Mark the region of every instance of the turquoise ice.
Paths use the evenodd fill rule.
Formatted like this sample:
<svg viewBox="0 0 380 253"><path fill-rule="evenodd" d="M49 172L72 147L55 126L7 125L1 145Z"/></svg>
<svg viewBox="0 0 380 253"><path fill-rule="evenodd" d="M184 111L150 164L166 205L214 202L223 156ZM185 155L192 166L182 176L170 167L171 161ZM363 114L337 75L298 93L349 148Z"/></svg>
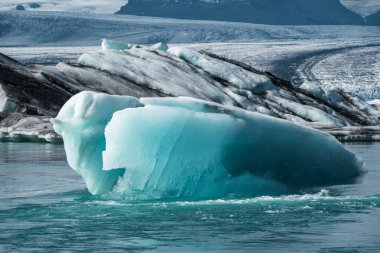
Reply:
<svg viewBox="0 0 380 253"><path fill-rule="evenodd" d="M75 95L64 105L56 119L53 120L55 130L63 136L68 160L71 167L82 176L91 194L101 194L113 191L130 197L145 198L164 198L191 197L198 198L221 197L231 194L242 195L268 195L281 193L289 188L342 183L355 178L364 172L363 164L333 137L323 132L261 114L188 97L168 98L136 98L124 96L114 96L86 91Z"/></svg>
<svg viewBox="0 0 380 253"><path fill-rule="evenodd" d="M103 193L112 190L118 178L124 173L124 169L117 169L110 171L106 171L102 170L103 167L101 154L105 147L105 142L104 129L115 111L128 107L138 106L139 102L136 98L106 95L89 92L84 92L72 97L63 107L56 118L52 120L55 131L63 136L66 154L69 165L82 176L89 191L94 194Z"/></svg>

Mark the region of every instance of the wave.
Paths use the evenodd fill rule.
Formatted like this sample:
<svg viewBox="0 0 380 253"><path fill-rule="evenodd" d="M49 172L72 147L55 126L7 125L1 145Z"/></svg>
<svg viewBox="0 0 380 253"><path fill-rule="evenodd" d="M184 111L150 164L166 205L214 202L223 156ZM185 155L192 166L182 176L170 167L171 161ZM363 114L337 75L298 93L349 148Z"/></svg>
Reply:
<svg viewBox="0 0 380 253"><path fill-rule="evenodd" d="M134 200L121 198L116 199L114 194L112 197L108 194L87 199L84 203L90 206L104 206L123 207L127 208L134 207L165 208L187 208L185 207L202 208L224 206L249 206L252 208L258 207L260 212L268 214L278 214L297 211L317 211L321 212L338 211L346 211L354 209L380 208L380 195L362 196L335 196L329 189L322 189L315 193L294 194L277 196L262 196L251 198L229 198L194 200L186 200L188 199L174 201L169 199L165 200L149 199L151 200Z"/></svg>

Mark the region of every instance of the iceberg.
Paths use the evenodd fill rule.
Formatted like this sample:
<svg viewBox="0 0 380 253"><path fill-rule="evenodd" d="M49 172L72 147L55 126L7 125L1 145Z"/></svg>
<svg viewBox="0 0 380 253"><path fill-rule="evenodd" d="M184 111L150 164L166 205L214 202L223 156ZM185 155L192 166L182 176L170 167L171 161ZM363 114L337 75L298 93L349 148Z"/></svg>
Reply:
<svg viewBox="0 0 380 253"><path fill-rule="evenodd" d="M130 49L134 46L131 44L125 43L111 40L105 39L103 39L101 44L102 50L123 50Z"/></svg>
<svg viewBox="0 0 380 253"><path fill-rule="evenodd" d="M138 106L140 102L135 98L131 97L99 94L92 92L82 92L72 97L62 108L55 119L52 119L54 130L64 138L64 145L69 165L80 174L83 178L89 191L94 194L103 193L111 190L120 176L124 174L124 169L117 169L110 171L104 171L103 168L101 155L105 145L104 129L111 118L114 112L124 108Z"/></svg>
<svg viewBox="0 0 380 253"><path fill-rule="evenodd" d="M110 192L119 193L131 198L201 198L222 197L232 194L246 195L277 194L293 188L342 183L354 179L366 171L361 162L332 136L324 132L258 113L231 106L224 106L217 103L189 97L166 98L148 97L138 99L133 97L109 95L88 91L83 91L73 97L64 105L56 118L52 120L55 131L63 137L69 165L82 176L91 194L101 194Z"/></svg>
<svg viewBox="0 0 380 253"><path fill-rule="evenodd" d="M111 50L115 51L119 51L126 50L134 48L144 48L149 51L167 51L169 48L167 44L163 42L159 42L154 44L150 46L145 46L133 44L126 43L107 39L103 39L102 42L101 46L103 51Z"/></svg>
<svg viewBox="0 0 380 253"><path fill-rule="evenodd" d="M167 44L163 42L159 42L157 43L156 43L148 47L148 50L151 51L167 51L169 48Z"/></svg>

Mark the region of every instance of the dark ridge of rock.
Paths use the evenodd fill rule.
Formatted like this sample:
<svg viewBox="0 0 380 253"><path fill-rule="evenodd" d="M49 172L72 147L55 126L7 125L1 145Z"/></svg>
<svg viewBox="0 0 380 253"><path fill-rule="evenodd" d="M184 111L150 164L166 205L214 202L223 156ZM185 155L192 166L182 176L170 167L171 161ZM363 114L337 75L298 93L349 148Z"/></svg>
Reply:
<svg viewBox="0 0 380 253"><path fill-rule="evenodd" d="M159 92L144 88L119 77L110 75L105 72L95 70L84 66L61 63L55 66L24 65L7 56L0 54L0 80L1 90L6 94L6 98L16 104L10 112L24 113L30 115L49 116L54 117L66 101L73 95L84 90L92 90L110 94L129 95L137 97L148 96L163 96Z"/></svg>
<svg viewBox="0 0 380 253"><path fill-rule="evenodd" d="M282 79L272 74L273 73L258 70L244 63L234 60L229 59L215 54L202 52L214 58L220 59L227 62L237 65L249 71L259 74L264 75L271 79L274 84L290 92L294 95L305 105L311 102L306 100L314 100L313 104L316 107L323 110L323 107L327 107L333 109L335 114L340 114L342 118L352 121L350 122L357 125L369 126L378 124L380 118L375 118L369 117L359 110L354 110L350 107L342 107L335 104L317 97L313 94L304 90L304 89L295 86L290 82ZM354 98L341 90L337 90L336 95L340 97L346 103L350 104L355 107L355 102L356 98Z"/></svg>
<svg viewBox="0 0 380 253"><path fill-rule="evenodd" d="M233 64L241 67L246 70L257 74L264 75L271 79L272 82L278 86L281 87L289 89L293 89L295 88L292 83L286 80L284 80L276 76L269 72L259 70L247 64L231 59L229 59L225 57L219 55L204 51L202 51L202 53L214 58L222 60Z"/></svg>
<svg viewBox="0 0 380 253"><path fill-rule="evenodd" d="M26 66L0 53L0 80L1 90L6 94L7 102L11 101L17 106L13 106L8 110L4 110L10 112L16 112L35 115L39 115L54 116L63 105L73 94L54 84L45 79L37 69L32 66Z"/></svg>
<svg viewBox="0 0 380 253"><path fill-rule="evenodd" d="M366 25L363 19L360 15L349 10L341 4L340 0L241 0L220 0L216 1L182 0L177 1L165 0L131 0L115 14L124 14L144 16L164 17L181 19L210 20L242 22L277 25Z"/></svg>
<svg viewBox="0 0 380 253"><path fill-rule="evenodd" d="M42 6L40 4L36 3L31 3L29 4L30 8L35 9L39 8Z"/></svg>
<svg viewBox="0 0 380 253"><path fill-rule="evenodd" d="M23 5L20 4L16 5L16 6L15 10L22 11L26 10L25 9L25 7Z"/></svg>
<svg viewBox="0 0 380 253"><path fill-rule="evenodd" d="M368 25L379 26L380 26L380 11L377 12L371 15L365 17L365 20Z"/></svg>
<svg viewBox="0 0 380 253"><path fill-rule="evenodd" d="M343 141L355 142L366 141L379 141L380 139L380 125L376 125L378 126L370 126L336 127L325 127L321 126L319 129L332 135L336 137L338 140Z"/></svg>
<svg viewBox="0 0 380 253"><path fill-rule="evenodd" d="M92 69L84 66L61 63L55 66L25 65L5 55L0 54L0 114L0 140L5 141L38 141L61 142L61 138L54 131L49 121L51 117L55 117L63 105L71 96L84 90L92 90L111 94L128 95L137 97L150 96L163 96L165 95L155 90L144 88L119 77L111 75L105 72ZM48 128L39 128L43 125Z"/></svg>

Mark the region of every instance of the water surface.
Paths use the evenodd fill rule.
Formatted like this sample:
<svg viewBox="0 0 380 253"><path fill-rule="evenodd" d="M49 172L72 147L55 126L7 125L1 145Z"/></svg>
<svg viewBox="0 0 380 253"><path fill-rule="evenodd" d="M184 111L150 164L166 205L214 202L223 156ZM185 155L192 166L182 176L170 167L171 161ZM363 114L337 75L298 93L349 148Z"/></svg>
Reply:
<svg viewBox="0 0 380 253"><path fill-rule="evenodd" d="M184 252L280 252L380 252L380 143L361 143L345 144L347 148L354 152L364 161L369 171L357 184L311 189L306 189L294 195L273 197L265 196L247 199L227 199L190 201L186 200L132 201L91 196L86 190L82 180L67 166L63 146L59 145L20 143L0 143L0 252Z"/></svg>

